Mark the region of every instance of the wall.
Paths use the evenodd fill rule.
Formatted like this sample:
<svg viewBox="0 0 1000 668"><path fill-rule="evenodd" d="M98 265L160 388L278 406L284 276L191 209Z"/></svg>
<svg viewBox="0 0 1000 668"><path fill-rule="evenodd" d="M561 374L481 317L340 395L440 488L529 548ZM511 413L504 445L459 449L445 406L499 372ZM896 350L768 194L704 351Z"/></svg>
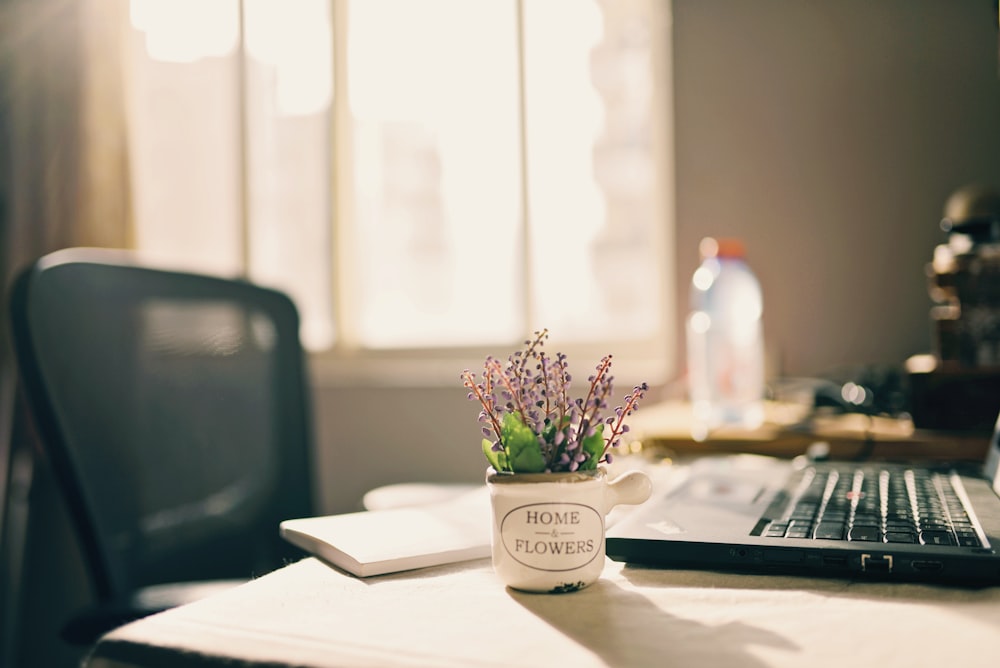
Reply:
<svg viewBox="0 0 1000 668"><path fill-rule="evenodd" d="M700 238L709 234L743 236L765 292L765 330L776 371L784 375L816 375L840 366L862 363L897 364L932 345L924 267L943 235L938 227L944 201L954 189L975 179L1000 183L1000 88L996 0L673 0L676 170L676 283L682 309ZM332 511L355 509L364 491L376 485L409 480L479 481L484 470L474 412L461 388L320 388L317 393L317 419L322 450L318 463L323 505Z"/></svg>
<svg viewBox="0 0 1000 668"><path fill-rule="evenodd" d="M931 346L925 266L943 236L938 226L945 199L957 187L978 179L1000 184L1000 73L995 0L839 0L835 3L816 0L674 0L675 44L678 286L695 267L697 242L705 233L743 236L765 292L765 332L784 375L816 374L840 365L856 363L896 363Z"/></svg>

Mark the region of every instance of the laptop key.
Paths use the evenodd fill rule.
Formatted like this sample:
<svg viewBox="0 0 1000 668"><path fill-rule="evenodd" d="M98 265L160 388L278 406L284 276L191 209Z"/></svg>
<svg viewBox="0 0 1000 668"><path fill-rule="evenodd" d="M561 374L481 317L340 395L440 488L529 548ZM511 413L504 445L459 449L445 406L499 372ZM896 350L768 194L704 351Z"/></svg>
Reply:
<svg viewBox="0 0 1000 668"><path fill-rule="evenodd" d="M958 545L966 547L981 547L981 543L976 535L958 535Z"/></svg>
<svg viewBox="0 0 1000 668"><path fill-rule="evenodd" d="M821 521L817 526L813 537L817 539L838 540L844 539L844 525L840 523L834 523Z"/></svg>
<svg viewBox="0 0 1000 668"><path fill-rule="evenodd" d="M876 541L881 542L882 538L882 534L880 528L876 526L861 525L863 526L852 526L848 535L848 540L855 541L866 541L871 542Z"/></svg>
<svg viewBox="0 0 1000 668"><path fill-rule="evenodd" d="M917 543L917 538L916 534L910 531L887 531L884 540L888 543Z"/></svg>
<svg viewBox="0 0 1000 668"><path fill-rule="evenodd" d="M939 545L954 545L954 541L950 532L951 531L931 530L924 530L920 532L920 539L922 544Z"/></svg>
<svg viewBox="0 0 1000 668"><path fill-rule="evenodd" d="M886 532L904 532L913 533L915 528L913 523L893 522L885 522L885 528Z"/></svg>
<svg viewBox="0 0 1000 668"><path fill-rule="evenodd" d="M787 524L783 522L771 522L768 526L763 535L766 537L784 537L787 528Z"/></svg>
<svg viewBox="0 0 1000 668"><path fill-rule="evenodd" d="M791 520L788 525L788 529L786 533L786 537L803 537L803 535L798 535L804 533L805 537L811 535L812 531L812 522L803 520Z"/></svg>

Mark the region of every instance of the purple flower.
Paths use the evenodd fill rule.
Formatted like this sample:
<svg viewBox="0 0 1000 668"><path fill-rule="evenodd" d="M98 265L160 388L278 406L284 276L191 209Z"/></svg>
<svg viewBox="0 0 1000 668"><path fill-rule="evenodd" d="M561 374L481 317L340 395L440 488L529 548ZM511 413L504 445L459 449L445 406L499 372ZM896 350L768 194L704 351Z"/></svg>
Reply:
<svg viewBox="0 0 1000 668"><path fill-rule="evenodd" d="M484 424L483 435L493 439L490 452L509 454L502 427L510 414L533 435L532 441L526 444L518 434L518 448L537 447L543 459L545 472L571 471L595 468L597 463L611 463L611 450L619 445L622 435L629 432L625 420L637 407L648 387L645 383L634 388L622 405L615 408L612 416L604 417L613 388L614 378L611 372L612 355L603 357L588 378L589 385L585 397L570 398L571 380L566 355L561 352L552 357L542 349L549 332L543 329L526 342L524 350L513 352L504 363L491 356L486 358L481 379L467 369L461 375L464 386L469 390L467 397L480 403L479 421ZM592 439L599 432L604 442L603 451L596 455L591 441L586 448L580 446L584 439ZM496 459L509 467L510 458Z"/></svg>

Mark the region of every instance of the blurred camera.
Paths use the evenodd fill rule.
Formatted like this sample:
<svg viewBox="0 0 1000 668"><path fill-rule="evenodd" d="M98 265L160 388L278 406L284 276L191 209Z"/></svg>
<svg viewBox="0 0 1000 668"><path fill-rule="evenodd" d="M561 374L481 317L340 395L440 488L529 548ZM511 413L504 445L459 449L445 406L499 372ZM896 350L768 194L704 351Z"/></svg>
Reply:
<svg viewBox="0 0 1000 668"><path fill-rule="evenodd" d="M929 294L934 302L931 310L934 344L933 354L915 356L907 361L911 398L911 413L916 427L930 429L991 431L1000 409L1000 187L973 183L955 191L946 202L941 227L948 234L946 243L937 246L927 269Z"/></svg>

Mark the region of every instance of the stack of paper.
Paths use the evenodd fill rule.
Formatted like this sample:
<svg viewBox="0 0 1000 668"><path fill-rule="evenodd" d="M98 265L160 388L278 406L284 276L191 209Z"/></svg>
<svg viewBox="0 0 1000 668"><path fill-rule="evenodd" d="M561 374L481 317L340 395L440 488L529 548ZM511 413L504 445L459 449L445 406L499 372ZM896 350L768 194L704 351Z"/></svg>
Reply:
<svg viewBox="0 0 1000 668"><path fill-rule="evenodd" d="M484 486L450 500L418 506L285 520L279 524L283 539L359 577L364 577L488 557L490 552L491 513L488 490Z"/></svg>

